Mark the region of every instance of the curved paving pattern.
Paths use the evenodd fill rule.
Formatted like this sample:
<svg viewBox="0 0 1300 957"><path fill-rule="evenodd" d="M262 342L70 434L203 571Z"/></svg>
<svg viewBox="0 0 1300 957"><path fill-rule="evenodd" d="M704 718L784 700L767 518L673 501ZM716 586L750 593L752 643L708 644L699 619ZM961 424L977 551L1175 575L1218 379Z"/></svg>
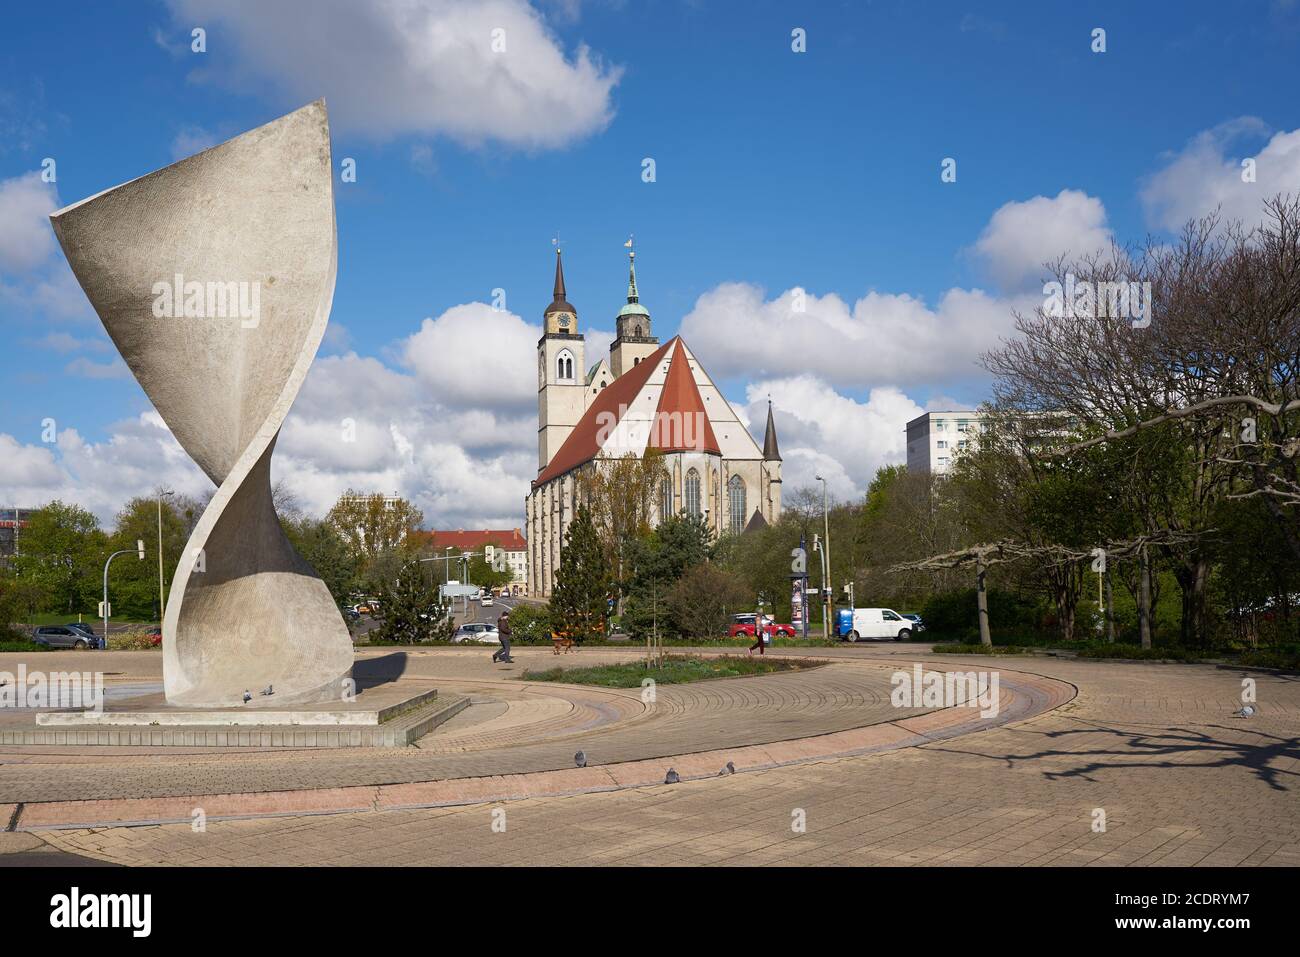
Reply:
<svg viewBox="0 0 1300 957"><path fill-rule="evenodd" d="M923 713L921 709L895 709L888 701L890 665L846 661L803 671L659 687L654 706L643 705L639 689L605 689L544 683L457 678L436 680L439 686L455 693L499 697L508 705L504 714L463 732L449 731L445 742L436 731L417 748L335 751L144 755L120 754L123 749L83 748L67 764L50 749L14 748L0 767L0 803L35 803L79 799L149 798L218 793L239 793L390 784L569 769L575 750L584 749L594 765L758 744L840 731ZM628 657L627 652L595 654L589 649L584 659Z"/></svg>
<svg viewBox="0 0 1300 957"><path fill-rule="evenodd" d="M188 825L37 832L50 847L124 864L470 864L875 865L1300 865L1300 821L1295 813L1300 777L1300 684L1294 677L1208 666L1108 663L1035 658L1014 665L1078 687L1074 700L994 727L940 740L935 727L918 746L772 767L725 777L575 796L529 798L505 805L509 826L503 834L491 828L493 806L483 804L209 823L206 834L194 834ZM1258 682L1258 713L1251 719L1233 719L1244 676ZM806 813L807 833L793 833L792 809ZM865 654L878 661L898 653L873 648ZM938 723L941 712L908 720ZM1105 830L1095 828L1097 810L1106 814Z"/></svg>
<svg viewBox="0 0 1300 957"><path fill-rule="evenodd" d="M889 677L899 664L860 656L797 672L660 687L653 706L640 702L640 691L463 679L439 682L462 694L478 690L481 704L494 706L493 715L449 732L444 742L430 734L421 748L384 752L331 752L219 755L188 755L160 762L156 754L121 756L80 754L72 764L48 754L0 769L0 799L23 806L17 822L24 829L96 823L188 820L196 805L210 817L422 806L648 785L660 781L669 762L685 777L714 775L729 759L745 771L839 754L855 754L910 746L1013 720L1060 704L1074 694L1070 684L1003 671L1002 713L988 720L969 707L937 711L894 708L889 700ZM591 768L574 769L571 756L578 747L587 752ZM496 701L485 692L495 692L508 700Z"/></svg>

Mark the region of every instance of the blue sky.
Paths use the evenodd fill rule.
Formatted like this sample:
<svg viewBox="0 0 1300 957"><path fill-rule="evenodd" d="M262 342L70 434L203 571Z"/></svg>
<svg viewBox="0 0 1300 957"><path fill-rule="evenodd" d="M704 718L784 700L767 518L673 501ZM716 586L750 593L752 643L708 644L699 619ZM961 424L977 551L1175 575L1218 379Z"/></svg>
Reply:
<svg viewBox="0 0 1300 957"><path fill-rule="evenodd" d="M610 332L627 283L623 240L636 233L641 291L661 337L681 331L750 419L770 392L794 484L830 467L841 498L859 494L877 465L902 459L901 420L924 406L979 403L986 388L975 359L1010 328L997 320L1035 291L1031 264L1110 236L1133 241L1216 204L1244 215L1274 189L1300 189L1298 76L1300 3L796 3L376 2L360 14L331 3L175 1L13 5L0 44L0 298L8 382L0 408L0 506L66 495L109 515L123 498L162 481L196 491L202 484L149 416L150 407L69 278L60 253L33 232L32 197L66 205L268 121L322 94L330 103L335 161L356 159L357 183L336 183L340 267L329 340L287 432L282 476L315 508L352 483L413 495L434 524L518 524L527 479L535 470L531 342L550 293L553 235L563 239L570 296L586 329ZM377 427L377 444L355 463L313 453L311 419L345 412L349 400ZM330 387L363 390L379 377L426 414L396 425L364 398L338 400ZM524 68L490 91L498 60L461 46L434 52L445 33L482 46L496 23L506 27L506 56ZM1250 193L1226 175L1247 156L1269 157ZM461 307L486 302L502 287L514 326ZM781 296L797 286L813 297L810 322L791 318ZM32 177L47 156L57 162L57 183L36 185ZM40 441L44 418L73 434L52 444ZM192 27L206 29L207 52L190 51ZM940 182L940 162L956 159L957 182ZM806 30L806 53L792 52L792 29ZM1095 27L1106 30L1105 53L1090 50ZM641 181L644 158L654 159L656 182Z"/></svg>

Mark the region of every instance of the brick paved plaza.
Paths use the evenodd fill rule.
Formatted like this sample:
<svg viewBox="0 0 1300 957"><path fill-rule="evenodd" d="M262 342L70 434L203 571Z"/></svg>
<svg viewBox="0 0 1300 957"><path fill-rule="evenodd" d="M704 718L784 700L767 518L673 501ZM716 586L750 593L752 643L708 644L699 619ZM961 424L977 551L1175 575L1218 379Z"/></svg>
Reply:
<svg viewBox="0 0 1300 957"><path fill-rule="evenodd" d="M0 757L0 810L12 829L0 836L0 861L67 855L123 864L416 864L1300 865L1300 684L1293 677L1205 665L1098 662L1051 657L964 659L928 655L923 645L815 649L825 667L774 675L661 687L653 707L642 705L640 691L517 682L520 669L551 666L549 649L520 649L513 676L492 668L485 650L430 649L404 659L401 680L470 695L472 706L411 748L309 751L3 747ZM889 675L915 660L930 668L998 669L1004 680L1003 716L985 722L969 709L896 709L889 703ZM116 653L96 659L121 682L147 683L158 675L158 655ZM564 660L569 667L631 657L634 652L591 648ZM1235 718L1245 676L1257 681L1257 715ZM681 784L659 784L670 765L682 774ZM207 814L205 831L191 826L195 807ZM588 754L590 768L572 767L578 749ZM738 773L717 776L729 758Z"/></svg>

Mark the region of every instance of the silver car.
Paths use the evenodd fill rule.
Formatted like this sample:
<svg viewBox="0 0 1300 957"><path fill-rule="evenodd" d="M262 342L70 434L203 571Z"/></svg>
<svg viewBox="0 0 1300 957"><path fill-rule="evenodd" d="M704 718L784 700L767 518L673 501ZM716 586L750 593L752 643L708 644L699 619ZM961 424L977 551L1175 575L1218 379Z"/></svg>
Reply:
<svg viewBox="0 0 1300 957"><path fill-rule="evenodd" d="M478 622L471 622L460 625L456 630L451 639L453 643L472 642L494 644L498 644L500 640L499 632L495 626L488 623Z"/></svg>
<svg viewBox="0 0 1300 957"><path fill-rule="evenodd" d="M52 648L64 648L85 649L90 647L98 641L93 636L89 636L79 629L67 626L40 626L34 630L32 638L33 642Z"/></svg>

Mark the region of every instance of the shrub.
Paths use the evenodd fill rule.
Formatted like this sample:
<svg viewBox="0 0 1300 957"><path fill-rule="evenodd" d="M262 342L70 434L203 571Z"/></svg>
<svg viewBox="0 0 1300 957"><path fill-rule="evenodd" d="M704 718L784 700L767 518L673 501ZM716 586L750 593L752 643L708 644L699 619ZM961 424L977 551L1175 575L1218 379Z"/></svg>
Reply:
<svg viewBox="0 0 1300 957"><path fill-rule="evenodd" d="M509 612L512 642L537 643L550 642L552 623L549 605L538 605L522 602Z"/></svg>
<svg viewBox="0 0 1300 957"><path fill-rule="evenodd" d="M927 600L921 612L926 628L925 637L944 636L962 639L974 638L978 642L978 610L976 589L966 588L936 593ZM1036 600L1011 592L990 588L987 593L990 629L996 642L1000 633L1009 631L1020 634L1042 634L1043 607Z"/></svg>
<svg viewBox="0 0 1300 957"><path fill-rule="evenodd" d="M114 633L110 632L108 643L108 650L153 650L160 647L153 644L153 639L149 637L149 632L153 629L143 626L136 626Z"/></svg>
<svg viewBox="0 0 1300 957"><path fill-rule="evenodd" d="M1104 658L1138 660L1172 660L1186 662L1198 661L1202 655L1193 650L1170 646L1144 648L1138 645L1115 642L1090 641L1077 646L1078 657L1093 658Z"/></svg>
<svg viewBox="0 0 1300 957"><path fill-rule="evenodd" d="M1252 651L1241 654L1237 662L1244 666L1268 668L1290 671L1300 671L1300 651Z"/></svg>

